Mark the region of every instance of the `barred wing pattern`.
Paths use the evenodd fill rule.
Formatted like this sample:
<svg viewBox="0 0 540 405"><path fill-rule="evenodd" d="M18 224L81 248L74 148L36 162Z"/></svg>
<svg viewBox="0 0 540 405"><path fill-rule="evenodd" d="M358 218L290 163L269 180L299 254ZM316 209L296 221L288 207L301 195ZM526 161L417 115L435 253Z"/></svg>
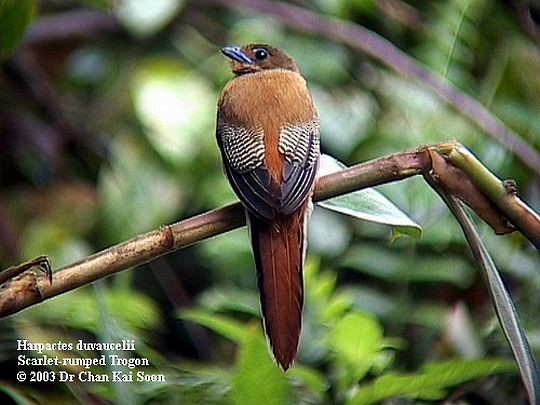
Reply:
<svg viewBox="0 0 540 405"><path fill-rule="evenodd" d="M318 122L314 120L310 122L298 124L289 124L282 130L280 135L279 150L285 157L284 174L284 181L281 187L281 197L280 212L286 214L290 214L298 208L310 193L318 167L318 163L320 152L320 137L319 133Z"/></svg>
<svg viewBox="0 0 540 405"><path fill-rule="evenodd" d="M222 151L225 153L226 161L237 173L244 174L255 169L263 163L265 151L264 142L264 132L262 128L250 129L243 125L225 124L221 123L218 127L218 136L221 140Z"/></svg>
<svg viewBox="0 0 540 405"><path fill-rule="evenodd" d="M279 152L284 154L283 183L279 184L273 179L264 164L265 147L264 142L264 132L262 128L251 129L243 125L230 123L218 117L217 134L218 143L224 158L226 172L233 188L240 199L251 213L262 219L272 219L277 214L290 214L300 207L311 191L318 166L318 160L320 152L320 139L317 121L315 119L307 123L297 123L289 124L281 130L279 141Z"/></svg>

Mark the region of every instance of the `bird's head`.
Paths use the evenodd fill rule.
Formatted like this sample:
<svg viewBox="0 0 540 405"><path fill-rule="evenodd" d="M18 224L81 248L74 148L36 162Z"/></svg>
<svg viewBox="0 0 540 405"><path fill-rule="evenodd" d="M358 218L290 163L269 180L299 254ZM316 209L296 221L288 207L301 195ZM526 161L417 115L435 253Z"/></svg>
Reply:
<svg viewBox="0 0 540 405"><path fill-rule="evenodd" d="M237 75L249 73L253 73L265 70L274 69L283 69L298 72L297 66L293 59L283 51L277 48L263 44L250 44L242 47L234 46L223 47L221 51L224 55L231 59L232 63L232 71Z"/></svg>

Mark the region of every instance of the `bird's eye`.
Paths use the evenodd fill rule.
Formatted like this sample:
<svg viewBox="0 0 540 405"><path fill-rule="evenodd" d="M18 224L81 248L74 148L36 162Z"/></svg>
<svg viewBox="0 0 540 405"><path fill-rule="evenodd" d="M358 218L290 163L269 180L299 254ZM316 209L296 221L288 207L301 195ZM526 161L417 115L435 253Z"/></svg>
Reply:
<svg viewBox="0 0 540 405"><path fill-rule="evenodd" d="M268 51L262 48L258 48L254 50L254 55L257 60L261 61L267 58L269 54L268 55Z"/></svg>

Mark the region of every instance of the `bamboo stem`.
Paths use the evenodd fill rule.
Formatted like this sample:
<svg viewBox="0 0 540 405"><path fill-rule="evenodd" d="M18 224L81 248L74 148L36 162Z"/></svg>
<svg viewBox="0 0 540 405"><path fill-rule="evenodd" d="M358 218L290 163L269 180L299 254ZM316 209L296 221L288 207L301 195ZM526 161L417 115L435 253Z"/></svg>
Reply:
<svg viewBox="0 0 540 405"><path fill-rule="evenodd" d="M52 285L46 277L39 277L33 273L25 273L4 284L0 293L0 317L4 317L39 302L135 266L143 264L158 257L195 243L245 225L245 213L241 203L235 203L134 237L124 242L94 254L82 260L59 269L55 271ZM422 157L416 152L401 152L351 167L340 172L329 174L318 179L313 200L318 201L347 193L353 190L390 182L398 180L421 173L423 165Z"/></svg>

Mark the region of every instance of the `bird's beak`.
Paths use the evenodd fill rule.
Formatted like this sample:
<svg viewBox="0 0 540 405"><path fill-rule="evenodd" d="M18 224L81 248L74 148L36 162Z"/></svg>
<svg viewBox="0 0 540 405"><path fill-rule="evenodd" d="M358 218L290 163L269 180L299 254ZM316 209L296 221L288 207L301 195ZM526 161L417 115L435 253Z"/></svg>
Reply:
<svg viewBox="0 0 540 405"><path fill-rule="evenodd" d="M229 46L222 48L221 51L224 55L233 60L244 64L253 64L254 61L239 47L237 46Z"/></svg>

